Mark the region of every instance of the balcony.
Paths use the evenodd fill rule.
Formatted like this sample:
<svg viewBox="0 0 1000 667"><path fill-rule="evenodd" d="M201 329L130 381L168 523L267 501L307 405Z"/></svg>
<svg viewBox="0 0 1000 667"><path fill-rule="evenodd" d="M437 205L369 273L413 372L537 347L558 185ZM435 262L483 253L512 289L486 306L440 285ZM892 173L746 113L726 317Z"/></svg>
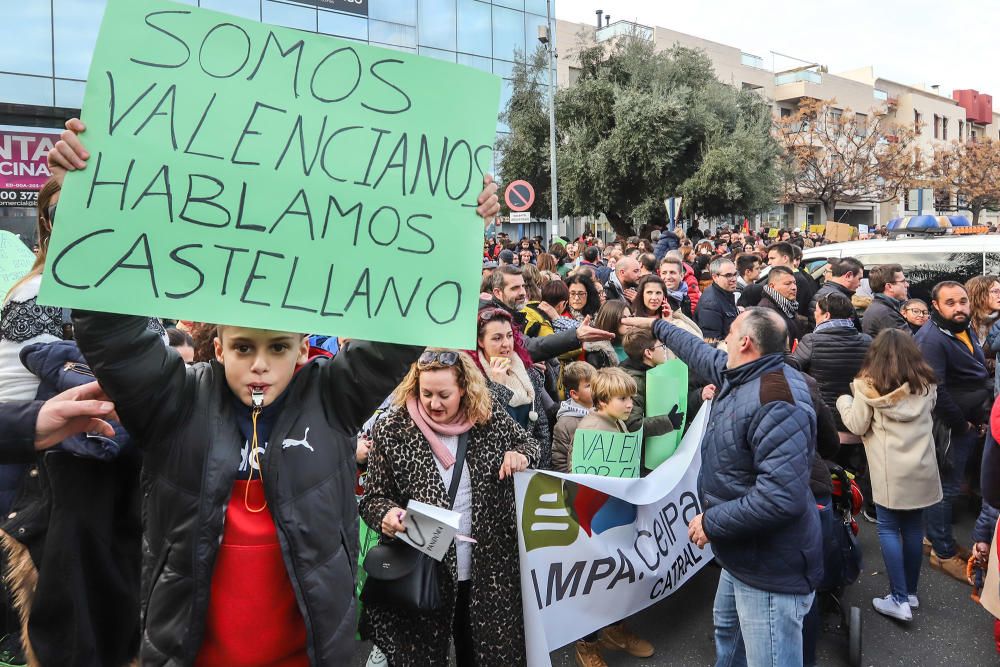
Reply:
<svg viewBox="0 0 1000 667"><path fill-rule="evenodd" d="M765 69L763 58L749 53L741 53L741 61L742 65L758 69Z"/></svg>
<svg viewBox="0 0 1000 667"><path fill-rule="evenodd" d="M606 27L597 30L596 35L597 41L602 42L622 36L633 34L645 40L653 40L653 28L629 21L623 21L619 20Z"/></svg>
<svg viewBox="0 0 1000 667"><path fill-rule="evenodd" d="M818 72L810 70L799 70L795 71L782 73L775 75L775 85L779 86L794 83L805 83L822 84L822 75Z"/></svg>

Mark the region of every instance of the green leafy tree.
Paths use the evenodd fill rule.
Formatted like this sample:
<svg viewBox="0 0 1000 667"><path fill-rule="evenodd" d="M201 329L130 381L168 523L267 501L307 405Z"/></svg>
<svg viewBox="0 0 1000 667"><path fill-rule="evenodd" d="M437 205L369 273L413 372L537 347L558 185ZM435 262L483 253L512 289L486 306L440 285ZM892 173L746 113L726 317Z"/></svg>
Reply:
<svg viewBox="0 0 1000 667"><path fill-rule="evenodd" d="M610 43L588 44L581 40L577 57L581 72L575 84L556 93L560 212L570 215L605 215L616 232L627 236L646 223L665 223L664 197L680 194L685 197L684 209L709 215L750 214L771 207L780 184L774 168L779 148L770 133L770 108L753 93L735 89L718 81L708 57L699 51L677 46L657 53L650 41L631 34ZM500 142L501 172L508 179L536 173L540 179L532 181L540 200L548 201L548 127L544 99L533 106L528 98L544 71L544 58L515 71L514 93L505 113L512 132Z"/></svg>

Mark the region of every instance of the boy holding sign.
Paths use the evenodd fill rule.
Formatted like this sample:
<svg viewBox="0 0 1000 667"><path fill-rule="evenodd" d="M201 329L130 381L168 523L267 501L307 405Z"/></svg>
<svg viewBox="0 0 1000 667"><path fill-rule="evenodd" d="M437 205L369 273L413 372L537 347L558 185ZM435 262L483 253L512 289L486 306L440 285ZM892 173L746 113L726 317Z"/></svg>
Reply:
<svg viewBox="0 0 1000 667"><path fill-rule="evenodd" d="M591 379L590 385L594 406L593 412L580 420L577 431L600 431L616 433L629 433L626 423L632 411L637 389L635 381L619 368L611 367L598 370ZM592 666L605 664L600 652L601 647L625 651L633 656L643 658L653 656L654 650L652 644L636 635L621 622L607 627L576 642L576 658L578 664ZM568 455L568 460L573 461L572 448Z"/></svg>
<svg viewBox="0 0 1000 667"><path fill-rule="evenodd" d="M354 650L354 576L357 559L357 511L354 496L354 435L421 353L421 347L357 341L335 358L307 361L308 339L303 333L221 326L215 341L216 363L188 366L145 327L148 318L76 310L74 316L78 343L135 441L144 448L144 517L142 661L156 664L269 665L295 666L347 664ZM67 170L84 169L88 155L76 135L85 129L75 118L48 157L53 176L61 179ZM487 174L475 211L489 222L499 211L495 185Z"/></svg>

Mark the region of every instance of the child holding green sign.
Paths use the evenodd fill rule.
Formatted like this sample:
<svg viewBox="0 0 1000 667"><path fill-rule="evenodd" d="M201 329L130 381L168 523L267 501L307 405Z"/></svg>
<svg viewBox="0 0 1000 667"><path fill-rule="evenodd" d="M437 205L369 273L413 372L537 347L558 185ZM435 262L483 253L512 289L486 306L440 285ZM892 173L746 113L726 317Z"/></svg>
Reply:
<svg viewBox="0 0 1000 667"><path fill-rule="evenodd" d="M633 401L637 392L636 382L620 368L611 367L598 370L592 378L590 384L594 405L594 411L580 421L578 429L622 433L629 433L626 423L633 408ZM579 665L605 665L600 653L602 647L625 651L635 657L645 658L653 655L655 649L650 642L639 637L621 622L593 633L576 642L576 658ZM567 460L572 462L572 450Z"/></svg>
<svg viewBox="0 0 1000 667"><path fill-rule="evenodd" d="M354 497L354 435L421 353L422 347L355 341L333 360L322 358L307 362L308 340L303 333L221 326L214 342L216 362L188 366L147 327L148 318L75 310L74 319L79 346L133 438L144 449L143 618L141 657L142 663L234 665L265 664L292 666L349 664L354 650L354 582L358 546L357 509ZM67 170L84 169L88 155L76 135L85 128L76 118L48 157L52 174L61 180ZM475 210L489 222L499 211L495 185L487 174Z"/></svg>

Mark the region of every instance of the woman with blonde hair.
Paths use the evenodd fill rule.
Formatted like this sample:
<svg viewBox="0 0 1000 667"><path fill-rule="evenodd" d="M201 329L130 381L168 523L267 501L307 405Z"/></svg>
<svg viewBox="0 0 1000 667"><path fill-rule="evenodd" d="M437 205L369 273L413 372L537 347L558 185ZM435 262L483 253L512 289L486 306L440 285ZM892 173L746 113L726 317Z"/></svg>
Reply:
<svg viewBox="0 0 1000 667"><path fill-rule="evenodd" d="M969 295L972 325L980 341L984 341L991 328L1000 315L1000 277L993 275L974 276L966 282L965 287Z"/></svg>
<svg viewBox="0 0 1000 667"><path fill-rule="evenodd" d="M523 615L521 600L513 474L536 464L539 445L509 416L502 401L491 393L482 374L468 355L459 351L430 349L422 354L394 393L392 409L373 428L365 497L360 501L360 514L366 523L381 534L380 543L386 543L404 531L405 507L409 499L451 509L461 514L459 534L442 561L435 565L442 607L433 611L417 611L394 605L366 603L362 612L361 633L383 651L392 667L448 664L450 640L454 638L457 665L525 665ZM458 470L457 491L452 479Z"/></svg>

